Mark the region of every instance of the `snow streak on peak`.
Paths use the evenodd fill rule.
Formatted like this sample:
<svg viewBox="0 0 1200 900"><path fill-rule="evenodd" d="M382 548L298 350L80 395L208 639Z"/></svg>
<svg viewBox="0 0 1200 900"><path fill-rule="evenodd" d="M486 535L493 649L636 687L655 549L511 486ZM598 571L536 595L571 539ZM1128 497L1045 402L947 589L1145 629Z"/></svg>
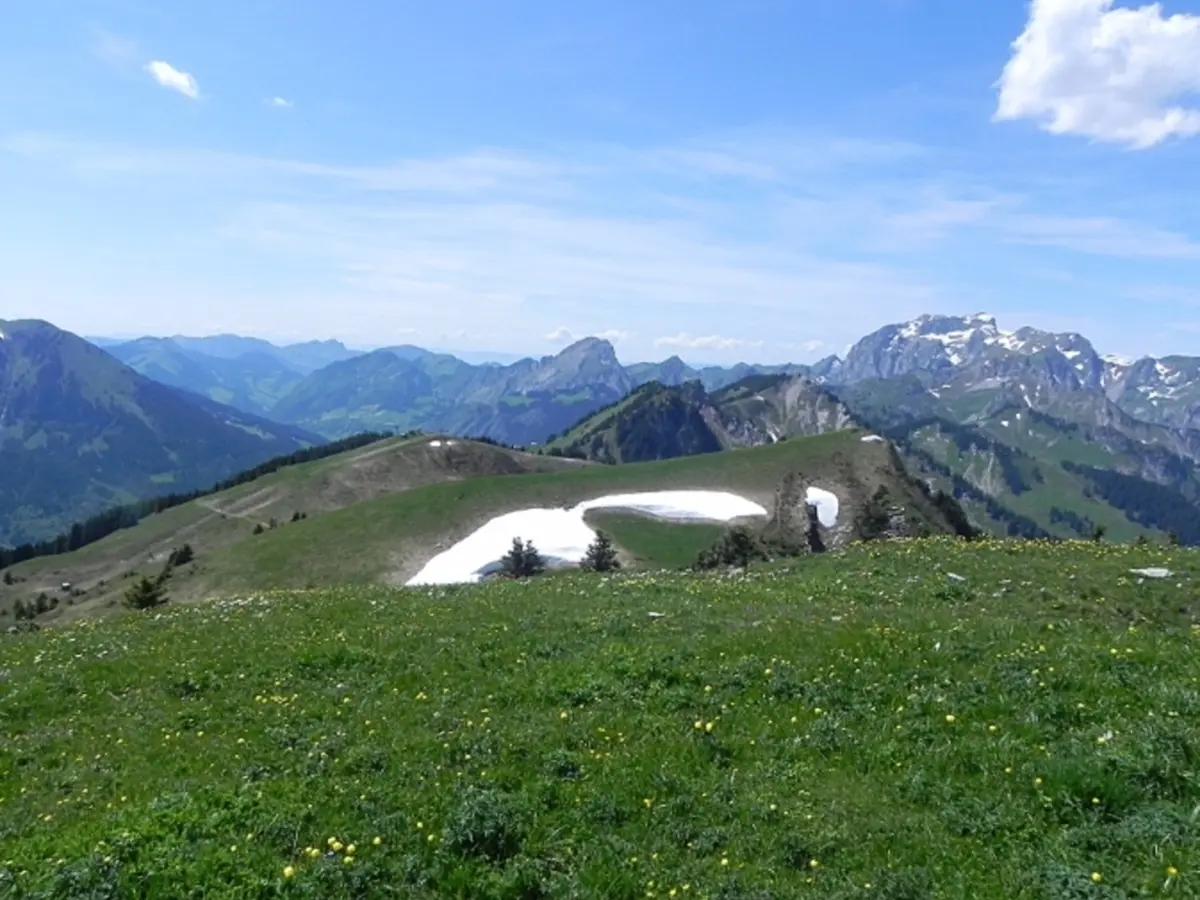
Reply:
<svg viewBox="0 0 1200 900"><path fill-rule="evenodd" d="M892 340L893 345L898 341L925 340L940 343L954 366L966 361L962 351L973 345L977 348L998 343L1004 345L1013 339L1011 333L1000 331L993 316L985 312L966 316L924 315L899 326Z"/></svg>

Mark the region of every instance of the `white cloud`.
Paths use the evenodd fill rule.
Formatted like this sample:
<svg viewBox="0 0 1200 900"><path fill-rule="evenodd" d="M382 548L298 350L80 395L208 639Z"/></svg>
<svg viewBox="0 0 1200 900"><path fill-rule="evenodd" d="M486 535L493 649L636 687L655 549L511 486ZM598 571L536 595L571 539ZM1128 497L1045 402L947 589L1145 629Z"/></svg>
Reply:
<svg viewBox="0 0 1200 900"><path fill-rule="evenodd" d="M826 345L822 340L810 340L805 342L804 342L802 346L805 351L810 352L815 352L823 349Z"/></svg>
<svg viewBox="0 0 1200 900"><path fill-rule="evenodd" d="M152 76L160 86L177 92L192 99L199 99L199 87L195 78L191 74L178 70L165 61L152 61L145 68Z"/></svg>
<svg viewBox="0 0 1200 900"><path fill-rule="evenodd" d="M292 101L282 97L276 96L267 101L267 104L275 108L292 108L294 104Z"/></svg>
<svg viewBox="0 0 1200 900"><path fill-rule="evenodd" d="M763 340L753 341L715 335L701 336L694 336L686 332L681 332L676 335L656 338L654 342L655 346L699 350L707 350L724 351L728 350L763 346Z"/></svg>
<svg viewBox="0 0 1200 900"><path fill-rule="evenodd" d="M544 340L555 343L574 342L574 337L572 332L564 326L561 326L544 336Z"/></svg>
<svg viewBox="0 0 1200 900"><path fill-rule="evenodd" d="M629 340L632 336L631 332L613 329L609 329L593 335L600 339L608 341L612 343L618 343Z"/></svg>
<svg viewBox="0 0 1200 900"><path fill-rule="evenodd" d="M1035 119L1050 133L1077 135L1144 149L1174 136L1185 137L1200 133L1200 109L1181 105L1182 98L1200 89L1200 16L1182 13L1166 16L1160 3L1131 8L1114 8L1113 0L1032 0L1026 28L1013 44L1013 52L1001 75L996 120Z"/></svg>

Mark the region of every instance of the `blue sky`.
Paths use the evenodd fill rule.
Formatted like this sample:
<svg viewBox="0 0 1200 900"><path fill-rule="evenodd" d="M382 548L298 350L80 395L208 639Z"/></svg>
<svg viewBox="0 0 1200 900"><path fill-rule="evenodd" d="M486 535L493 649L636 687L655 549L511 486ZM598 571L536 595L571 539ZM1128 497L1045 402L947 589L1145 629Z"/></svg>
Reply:
<svg viewBox="0 0 1200 900"><path fill-rule="evenodd" d="M814 360L881 326L926 312L995 314L1001 326L1082 331L1105 353L1200 353L1200 112L1200 0L1165 0L1157 7L1092 0L727 0L577 0L573 2L242 0L8 0L0 43L0 265L5 273L0 318L40 317L82 334L248 333L278 340L336 337L358 347L399 343L541 355L585 334L609 335L625 361L679 355L694 361Z"/></svg>

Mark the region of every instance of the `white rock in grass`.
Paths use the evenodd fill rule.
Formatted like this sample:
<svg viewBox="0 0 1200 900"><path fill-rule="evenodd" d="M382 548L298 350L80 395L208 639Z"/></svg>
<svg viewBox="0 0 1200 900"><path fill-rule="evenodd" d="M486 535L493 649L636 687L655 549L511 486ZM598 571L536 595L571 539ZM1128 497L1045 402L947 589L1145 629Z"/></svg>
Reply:
<svg viewBox="0 0 1200 900"><path fill-rule="evenodd" d="M1159 579L1168 578L1172 575L1171 571L1165 568L1157 567L1151 567L1139 569L1131 569L1130 572L1144 577Z"/></svg>

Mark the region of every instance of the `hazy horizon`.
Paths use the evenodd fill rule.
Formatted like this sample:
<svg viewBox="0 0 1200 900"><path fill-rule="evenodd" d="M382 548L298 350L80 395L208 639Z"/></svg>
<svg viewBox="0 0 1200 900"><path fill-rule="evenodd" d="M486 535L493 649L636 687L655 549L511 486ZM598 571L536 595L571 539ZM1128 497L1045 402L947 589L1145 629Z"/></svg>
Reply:
<svg viewBox="0 0 1200 900"><path fill-rule="evenodd" d="M126 0L18 2L0 31L0 82L22 88L0 93L0 262L6 273L5 317L41 316L78 334L240 332L287 342L325 335L352 345L413 343L463 352L543 356L570 335L612 336L624 357L814 361L887 323L943 310L988 309L1005 322L1085 334L1099 347L1132 356L1192 352L1200 339L1200 211L1196 210L1200 0L1116 4L1111 0L1009 0L961 5L918 0L719 2L587 0L565 6L456 0L407 8L372 0L273 7L222 0L165 10Z"/></svg>

